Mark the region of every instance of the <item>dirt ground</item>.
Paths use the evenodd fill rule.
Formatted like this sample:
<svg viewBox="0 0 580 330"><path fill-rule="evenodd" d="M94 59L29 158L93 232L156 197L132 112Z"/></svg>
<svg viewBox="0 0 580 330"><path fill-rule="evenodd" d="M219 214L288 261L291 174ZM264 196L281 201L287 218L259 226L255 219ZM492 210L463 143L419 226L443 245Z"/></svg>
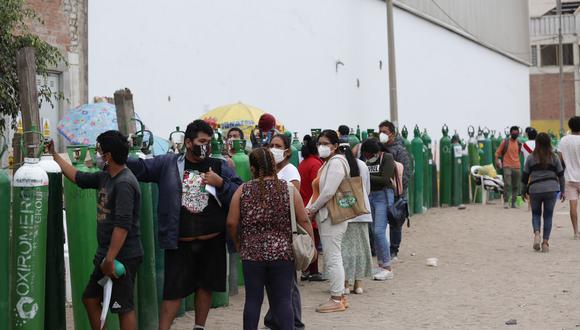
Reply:
<svg viewBox="0 0 580 330"><path fill-rule="evenodd" d="M448 209L430 209L427 214L413 217L410 228L405 227L399 262L394 266L395 278L386 282L364 281L365 292L361 295L350 295L350 308L345 312L330 314L319 314L314 311L316 306L328 298L328 283L301 283L303 320L307 328L330 329L580 329L580 314L577 307L580 301L580 240L574 241L569 219L567 203L558 205L555 213L551 241L551 251L547 254L532 251L531 215L525 208L505 210L499 205L469 206L466 210ZM230 306L211 310L206 329L241 329L244 298L244 292L242 287L239 295L230 298ZM177 319L172 330L192 329L194 312L188 312L185 316ZM438 258L438 268L426 266L426 258ZM506 320L517 320L517 325L506 325ZM262 308L262 318L267 308L267 298Z"/></svg>

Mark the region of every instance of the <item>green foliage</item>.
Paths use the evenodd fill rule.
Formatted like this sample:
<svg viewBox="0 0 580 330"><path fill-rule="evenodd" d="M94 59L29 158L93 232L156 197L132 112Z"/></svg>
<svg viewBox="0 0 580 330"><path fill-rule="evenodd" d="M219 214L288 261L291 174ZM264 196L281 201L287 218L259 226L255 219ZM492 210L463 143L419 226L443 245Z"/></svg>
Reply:
<svg viewBox="0 0 580 330"><path fill-rule="evenodd" d="M44 24L33 11L25 6L25 0L0 0L0 135L6 128L6 117L10 118L10 124L14 127L20 108L19 83L17 73L16 55L19 49L26 47L31 47L35 49L37 73L46 78L50 69L66 61L58 49L43 41L37 36L31 33L27 25L35 21ZM39 90L39 107L42 102L48 102L52 105L51 98L55 96L59 99L63 98L62 93L56 93L47 86L44 78Z"/></svg>

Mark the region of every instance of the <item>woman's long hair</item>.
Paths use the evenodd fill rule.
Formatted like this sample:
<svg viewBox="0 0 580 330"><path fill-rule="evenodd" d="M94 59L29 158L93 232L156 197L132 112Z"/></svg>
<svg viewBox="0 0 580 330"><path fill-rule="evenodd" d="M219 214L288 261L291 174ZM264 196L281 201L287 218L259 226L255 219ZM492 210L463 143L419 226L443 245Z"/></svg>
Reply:
<svg viewBox="0 0 580 330"><path fill-rule="evenodd" d="M303 139L303 145L301 149L301 154L304 159L305 159L311 155L317 156L318 154L317 146L316 145L316 141L309 135L305 135Z"/></svg>
<svg viewBox="0 0 580 330"><path fill-rule="evenodd" d="M535 140L535 148L532 154L535 159L543 166L547 165L552 162L553 153L550 136L546 133L543 132L538 134Z"/></svg>
<svg viewBox="0 0 580 330"><path fill-rule="evenodd" d="M321 137L326 137L330 142L330 143L339 145L337 152L345 156L348 162L350 169L350 177L357 177L361 175L359 169L358 164L352 152L348 143L339 144L339 138L337 133L333 130L325 130L318 136L318 140Z"/></svg>
<svg viewBox="0 0 580 330"><path fill-rule="evenodd" d="M261 147L253 150L249 156L249 161L250 165L254 170L253 174L254 178L258 180L258 186L259 184L261 206L265 208L268 207L267 202L267 192L265 188L264 177L277 177L276 163L272 154L268 148ZM282 192L285 187L282 187L279 180L274 180L276 184L276 192Z"/></svg>

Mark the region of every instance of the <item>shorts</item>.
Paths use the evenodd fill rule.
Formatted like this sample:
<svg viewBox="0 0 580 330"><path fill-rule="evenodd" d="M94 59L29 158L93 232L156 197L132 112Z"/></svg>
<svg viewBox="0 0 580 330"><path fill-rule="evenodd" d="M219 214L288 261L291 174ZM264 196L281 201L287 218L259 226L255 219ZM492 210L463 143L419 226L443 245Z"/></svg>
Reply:
<svg viewBox="0 0 580 330"><path fill-rule="evenodd" d="M566 199L571 200L578 200L580 193L580 182L575 182L568 181L565 185L565 191Z"/></svg>
<svg viewBox="0 0 580 330"><path fill-rule="evenodd" d="M126 272L125 275L117 279L112 279L113 285L109 307L111 312L120 314L132 311L134 310L134 300L133 302L135 279L138 268L142 261L142 257L135 257L137 258L122 259L124 260L118 259L125 267ZM98 283L104 276L100 268L102 260L101 258L95 257L94 262L95 268L91 276L83 294L83 298L96 298L103 299L103 287Z"/></svg>
<svg viewBox="0 0 580 330"><path fill-rule="evenodd" d="M179 241L177 250L165 250L165 270L163 300L175 300L182 299L192 294L198 289L203 289L218 292L226 292L227 269L225 236L223 233L218 236L209 240Z"/></svg>

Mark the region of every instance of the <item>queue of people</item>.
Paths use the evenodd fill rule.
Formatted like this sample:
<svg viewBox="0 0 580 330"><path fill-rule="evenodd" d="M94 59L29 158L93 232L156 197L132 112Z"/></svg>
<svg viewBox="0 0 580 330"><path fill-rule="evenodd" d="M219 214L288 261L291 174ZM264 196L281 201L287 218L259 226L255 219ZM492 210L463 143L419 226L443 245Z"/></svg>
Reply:
<svg viewBox="0 0 580 330"><path fill-rule="evenodd" d="M348 294L364 294L363 280L368 279L381 281L394 279L394 267L402 241L402 228L389 218L389 210L407 191L412 164L394 125L388 121L380 122L378 139L373 136L355 147L357 152L334 130L325 130L316 136L305 136L301 152L303 160L297 168L290 163L291 147L289 137L272 130L253 139L260 142L249 153L249 162L253 180L243 183L226 161L210 157L213 129L203 120L195 120L186 127L183 153L162 155L147 159L128 158L129 148L126 137L116 131L108 131L98 137L97 151L101 172L90 174L80 173L55 153L53 145L48 147L67 178L83 188L99 189L97 234L99 245L95 255L95 269L84 295L84 300L93 328L100 327L102 291L98 290L98 279L108 275L114 283L110 309L119 314L121 329L133 329L136 323L132 293L137 269L143 256L139 228L140 181L157 183L159 187L159 244L165 251L163 300L160 311L159 329L170 329L183 299L195 293L195 329L204 329L211 305L212 292L226 292L227 270L226 239L231 241L230 253L240 253L245 281L244 329L258 329L265 288L270 308L264 319L265 326L272 329L303 329L301 296L298 281L327 281L330 295L315 308L320 313L342 312L349 308ZM580 193L580 117L572 117L569 122L572 133L560 141L558 153L553 152L549 135L536 132L535 141L524 164L521 195L531 201L534 250L548 252L553 211L557 198L570 200L570 214L575 238L580 237L577 225L577 200ZM304 229L324 262L321 270L316 254L298 279L296 274L293 223ZM521 149L513 135L496 154L503 159L504 170L517 179L515 157ZM125 264L127 275L118 279L114 272L114 260ZM341 208L357 209L353 216L347 217L337 213L335 203ZM228 141L244 138L241 129L230 129ZM373 267L372 250L377 258L377 267ZM351 191L344 191L344 182L349 182ZM354 178L361 185L352 185ZM341 135L347 130L341 126Z"/></svg>

